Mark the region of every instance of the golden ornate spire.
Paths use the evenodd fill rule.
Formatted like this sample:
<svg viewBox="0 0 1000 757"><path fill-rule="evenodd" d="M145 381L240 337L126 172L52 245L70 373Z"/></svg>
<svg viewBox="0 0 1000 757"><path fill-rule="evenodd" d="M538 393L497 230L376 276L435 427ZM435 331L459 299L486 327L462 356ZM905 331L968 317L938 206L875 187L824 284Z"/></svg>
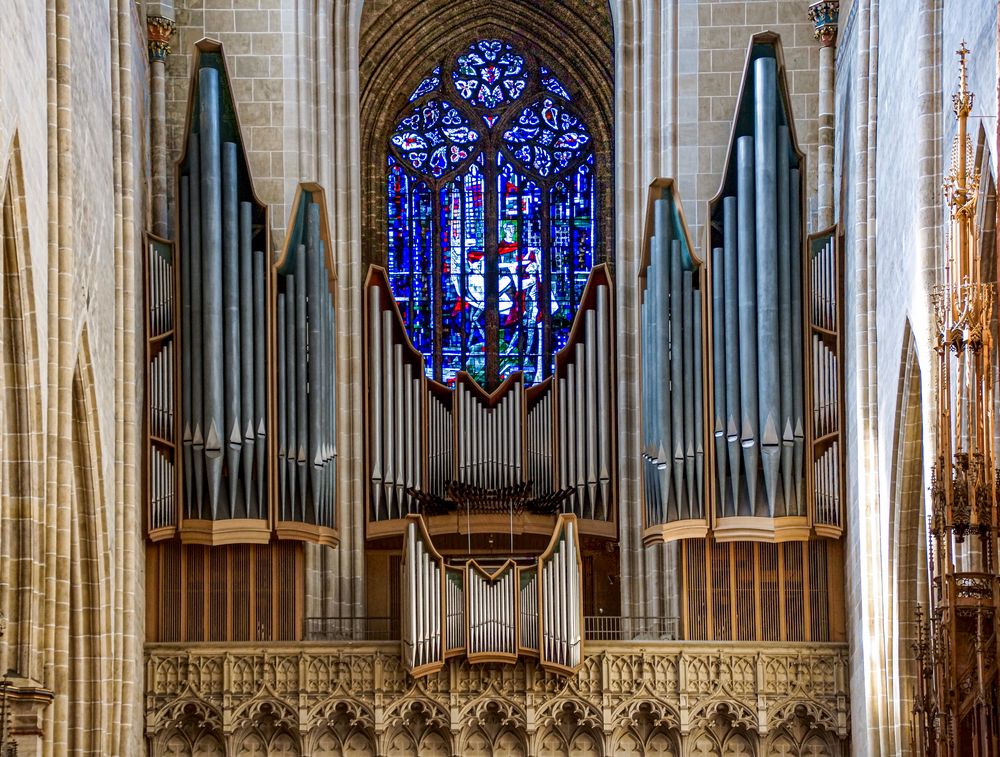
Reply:
<svg viewBox="0 0 1000 757"><path fill-rule="evenodd" d="M998 536L997 479L993 418L994 402L994 364L992 354L993 282L983 280L976 212L980 179L974 168L967 123L975 97L968 87L967 50L964 41L959 49L959 87L952 100L958 127L952 154L952 167L944 182L944 196L951 216L943 284L934 291L938 388L936 425L938 448L931 485L930 608L925 620L918 607L916 654L919 666L914 704L916 753L939 757L1000 754L997 738L997 669L1000 608L1000 574L997 569Z"/></svg>

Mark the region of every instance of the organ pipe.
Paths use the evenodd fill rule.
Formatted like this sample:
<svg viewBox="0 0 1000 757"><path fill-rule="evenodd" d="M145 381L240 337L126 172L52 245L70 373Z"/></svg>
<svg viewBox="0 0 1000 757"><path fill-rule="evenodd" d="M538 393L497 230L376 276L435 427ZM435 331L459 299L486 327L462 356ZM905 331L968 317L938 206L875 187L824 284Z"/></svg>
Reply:
<svg viewBox="0 0 1000 757"><path fill-rule="evenodd" d="M150 537L169 538L178 527L183 540L208 545L267 542L272 537L310 540L331 545L336 543L336 431L334 269L326 253L330 243L324 194L317 185L303 184L296 194L284 246L273 265L269 264L267 210L254 193L220 44L205 39L196 45L184 152L177 163L179 249L175 257L168 243L152 238L144 263L147 312L148 484ZM274 447L267 444L272 414L278 417Z"/></svg>
<svg viewBox="0 0 1000 757"><path fill-rule="evenodd" d="M753 37L737 108L728 162L720 190L709 206L711 255L713 416L715 429L714 529L727 538L808 538L810 532L803 486L806 475L804 410L808 363L803 334L803 266L801 184L801 154L797 147L781 61L780 41L770 32ZM729 438L743 449L739 456Z"/></svg>
<svg viewBox="0 0 1000 757"><path fill-rule="evenodd" d="M267 540L268 530L265 388L267 364L266 333L266 282L262 273L266 246L266 209L254 196L239 129L232 115L234 107L220 47L207 41L199 44L194 73L186 149L178 164L180 252L177 282L181 304L178 353L182 419L180 425L183 510L187 525L182 526L182 536L203 543ZM158 396L174 398L173 371L160 386ZM216 529L216 524L235 519L242 523L240 532Z"/></svg>
<svg viewBox="0 0 1000 757"><path fill-rule="evenodd" d="M323 191L314 184L303 184L297 193L283 250L274 265L275 297L278 322L275 337L278 368L277 426L280 438L277 452L279 515L276 531L281 538L306 538L320 543L333 544L336 537L336 435L335 394L336 366L333 358L335 341L334 294L335 272L325 253L330 240L326 222L326 206Z"/></svg>
<svg viewBox="0 0 1000 757"><path fill-rule="evenodd" d="M412 347L384 270L373 266L366 281L365 373L368 416L367 430L368 516L372 523L388 525L413 513L438 514L460 510L471 518L474 499L477 512L506 513L513 520L516 510L550 515L558 507L588 520L609 521L614 517L616 443L612 362L614 358L611 281L605 266L599 266L591 274L566 345L557 355L554 376L529 388L525 387L522 374L512 374L493 392L485 392L467 373L459 373L451 388L426 378L424 357ZM391 534L380 526L369 533Z"/></svg>
<svg viewBox="0 0 1000 757"><path fill-rule="evenodd" d="M519 655L537 656L542 667L565 674L574 673L582 662L582 579L577 519L572 515L559 516L546 549L536 559L504 559L500 564L471 559L449 565L436 550L421 515L411 515L405 520L404 545L400 567L402 586L402 656L412 676L421 676L440 670L447 656L465 654L470 662L515 662Z"/></svg>
<svg viewBox="0 0 1000 757"><path fill-rule="evenodd" d="M644 448L643 465L646 525L651 527L672 523L671 530L683 529L686 534L705 533L706 495L704 476L705 449L703 343L702 331L705 278L701 261L695 258L673 182L659 179L650 190L648 242L640 268L642 414ZM715 417L711 432L724 442L722 417Z"/></svg>
<svg viewBox="0 0 1000 757"><path fill-rule="evenodd" d="M146 395L147 399L146 420L148 435L145 459L147 510L147 524L151 539L156 540L173 537L178 524L177 513L178 486L175 473L178 457L178 449L175 443L176 428L175 353L175 253L171 243L147 234L143 260L147 309L146 318ZM190 450L190 446L181 444L180 454ZM181 421L186 417L182 394Z"/></svg>
<svg viewBox="0 0 1000 757"><path fill-rule="evenodd" d="M712 529L717 539L787 540L839 535L841 490L839 441L841 400L838 283L832 231L803 242L802 156L797 147L777 35L767 31L752 37L721 189L709 205L705 263L694 256L672 181L657 179L650 187L639 275L641 467L646 541L704 537ZM573 478L572 459L565 474Z"/></svg>

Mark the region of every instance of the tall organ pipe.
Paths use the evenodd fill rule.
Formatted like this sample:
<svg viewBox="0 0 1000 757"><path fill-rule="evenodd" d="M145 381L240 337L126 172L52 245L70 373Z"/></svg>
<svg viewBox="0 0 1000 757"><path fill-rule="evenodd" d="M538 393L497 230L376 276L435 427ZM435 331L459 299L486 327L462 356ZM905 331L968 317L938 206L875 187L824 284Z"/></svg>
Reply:
<svg viewBox="0 0 1000 757"><path fill-rule="evenodd" d="M671 246L670 267L670 346L672 358L670 362L671 390L671 435L673 463L673 492L678 518L684 518L685 511L683 479L684 473L683 386L682 344L683 336L682 325L683 321L682 284L682 271L679 240L673 240Z"/></svg>
<svg viewBox="0 0 1000 757"><path fill-rule="evenodd" d="M738 206L736 197L728 196L723 199L723 239L725 319L725 399L726 405L725 428L732 502L731 515L737 515L741 483L741 446L740 365L739 353L740 339L738 296L739 267L738 260ZM724 489L720 491L721 510L726 515Z"/></svg>
<svg viewBox="0 0 1000 757"><path fill-rule="evenodd" d="M747 501L746 506L736 505L739 515L752 515L755 511L758 462L759 458L758 439L757 311L756 290L756 255L754 227L754 138L749 135L737 138L738 263L738 301L741 431L741 440L746 481Z"/></svg>
<svg viewBox="0 0 1000 757"><path fill-rule="evenodd" d="M191 245L190 202L190 176L180 176L181 253L179 262L181 279L181 321L180 325L182 390L182 454L184 502L189 506L194 500L192 459L192 364L191 325L192 321L191 280L192 256Z"/></svg>
<svg viewBox="0 0 1000 757"><path fill-rule="evenodd" d="M279 516L282 520L288 519L287 468L287 411L288 405L287 358L286 353L288 344L285 338L286 328L286 297L285 293L278 293L277 298L277 332L279 337L277 341L277 388L278 432L278 458Z"/></svg>
<svg viewBox="0 0 1000 757"><path fill-rule="evenodd" d="M286 375L288 389L287 396L287 434L286 457L288 504L288 519L296 519L299 483L298 478L298 428L299 406L306 399L298 390L296 323L296 311L297 289L304 283L294 275L290 275L286 277L285 310Z"/></svg>
<svg viewBox="0 0 1000 757"><path fill-rule="evenodd" d="M223 247L222 251L223 329L223 353L225 408L226 460L228 472L227 483L229 506L229 517L238 517L246 513L237 509L238 477L243 439L241 426L240 345L240 281L239 260L240 256L237 151L235 143L227 142L223 144L222 169Z"/></svg>
<svg viewBox="0 0 1000 757"><path fill-rule="evenodd" d="M651 422L654 432L655 481L653 486L661 518L680 518L679 501L675 496L670 505L674 450L673 446L674 432L672 421L674 412L673 399L680 391L674 381L670 359L671 341L669 297L671 293L672 253L673 246L669 220L669 202L662 197L654 201L654 242L651 248L653 296L650 306L650 340L654 371L650 378L650 402Z"/></svg>
<svg viewBox="0 0 1000 757"><path fill-rule="evenodd" d="M266 391L265 356L265 276L264 271L265 255L263 250L256 250L253 254L253 296L254 308L253 312L254 350L253 368L254 382L254 420L256 424L255 443L256 458L257 518L266 518L265 502L266 456L266 408L267 404Z"/></svg>
<svg viewBox="0 0 1000 757"><path fill-rule="evenodd" d="M306 314L307 318L308 357L307 370L308 392L308 432L307 465L312 496L306 500L312 511L306 510L304 519L310 522L318 522L319 506L318 496L321 489L322 458L320 446L321 439L322 407L319 400L321 380L322 342L320 328L322 270L319 255L319 206L313 202L307 206L306 227L306 261L308 293Z"/></svg>
<svg viewBox="0 0 1000 757"><path fill-rule="evenodd" d="M243 438L241 469L243 480L243 491L246 503L247 517L259 517L256 509L262 505L253 490L252 481L255 437L254 418L254 350L253 317L254 307L260 304L253 295L254 259L251 248L252 232L252 205L248 202L241 202L239 208L239 342L240 372L243 415L240 428ZM230 471L231 479L234 472Z"/></svg>
<svg viewBox="0 0 1000 757"><path fill-rule="evenodd" d="M204 346L202 313L204 305L202 296L201 195L200 144L198 134L191 133L188 140L189 195L190 254L181 266L187 268L190 285L191 317L188 342L185 348L191 376L185 395L190 394L191 410L191 437L194 499L188 502L189 516L195 517L195 505L198 519L204 517L205 462L204 455L204 413L203 350Z"/></svg>
<svg viewBox="0 0 1000 757"><path fill-rule="evenodd" d="M371 286L368 293L369 303L369 359L370 363L368 404L372 411L372 418L369 426L373 435L370 447L372 459L371 479L372 483L372 519L377 521L383 519L382 484L383 472L382 449L382 401L381 330L380 289Z"/></svg>
<svg viewBox="0 0 1000 757"><path fill-rule="evenodd" d="M756 264L759 437L762 457L767 514L774 516L780 458L779 420L780 408L778 285L775 274L779 265L777 243L776 123L777 111L776 60L763 56L754 62L754 111L756 254Z"/></svg>
<svg viewBox="0 0 1000 757"><path fill-rule="evenodd" d="M726 429L726 396L728 375L727 371L725 334L727 315L724 283L725 279L725 271L724 248L717 247L712 250L712 281L713 333L712 338L714 374L713 396L714 410L714 425L713 432L715 441L716 471L718 486L718 514L724 516L726 512L724 506L726 494L727 464Z"/></svg>
<svg viewBox="0 0 1000 757"><path fill-rule="evenodd" d="M780 125L777 134L777 159L778 261L777 269L778 287L779 342L782 347L778 351L780 370L780 413L779 430L781 437L781 450L780 454L783 503L783 514L792 516L793 498L792 485L794 437L792 423L793 406L792 387L792 305L791 282L792 268L791 261L789 203L789 134L787 126Z"/></svg>
<svg viewBox="0 0 1000 757"><path fill-rule="evenodd" d="M218 518L223 464L222 454L223 414L223 313L222 288L218 284L223 281L222 239L221 154L219 105L219 85L218 70L206 67L199 70L199 101L201 188L202 279L205 284L202 294L203 329L205 458L208 477L209 507L213 519Z"/></svg>
<svg viewBox="0 0 1000 757"><path fill-rule="evenodd" d="M611 459L610 450L613 414L611 408L610 349L609 302L608 286L602 285L597 288L598 326L597 356L599 391L598 417L600 421L599 430L599 475L601 495L601 508L596 517L603 519L608 518L610 505ZM544 449L551 449L551 440L547 438ZM547 408L551 401L551 392L545 399ZM551 436L551 427L546 425L546 432Z"/></svg>
<svg viewBox="0 0 1000 757"><path fill-rule="evenodd" d="M695 456L694 419L696 414L700 414L700 407L696 413L695 404L694 378L691 374L695 359L693 338L694 324L692 280L692 271L684 270L681 278L683 294L682 298L683 336L682 341L684 374L684 451L687 500L687 518L695 518ZM680 258L680 241L675 241L675 255Z"/></svg>
<svg viewBox="0 0 1000 757"><path fill-rule="evenodd" d="M791 273L792 366L793 370L793 434L794 438L793 461L795 484L796 515L805 515L805 506L802 495L804 459L804 382L803 367L804 363L803 348L802 255L800 177L800 170L793 167L790 171L789 186Z"/></svg>

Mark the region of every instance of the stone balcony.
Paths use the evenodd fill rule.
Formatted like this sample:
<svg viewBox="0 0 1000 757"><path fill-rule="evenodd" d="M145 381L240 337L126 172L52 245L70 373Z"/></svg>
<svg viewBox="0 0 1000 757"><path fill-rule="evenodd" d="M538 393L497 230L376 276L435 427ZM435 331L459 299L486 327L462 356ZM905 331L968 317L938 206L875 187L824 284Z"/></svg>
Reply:
<svg viewBox="0 0 1000 757"><path fill-rule="evenodd" d="M151 644L146 647L146 724L150 755L269 755L323 757L354 755L445 757L452 755L510 757L634 755L776 755L820 757L847 754L848 728L848 662L846 645L817 643L633 642L587 642L585 660L577 674L568 678L542 671L533 660L522 658L516 665L471 665L460 658L451 659L440 672L417 680L408 675L401 661L399 642L313 642L254 644Z"/></svg>

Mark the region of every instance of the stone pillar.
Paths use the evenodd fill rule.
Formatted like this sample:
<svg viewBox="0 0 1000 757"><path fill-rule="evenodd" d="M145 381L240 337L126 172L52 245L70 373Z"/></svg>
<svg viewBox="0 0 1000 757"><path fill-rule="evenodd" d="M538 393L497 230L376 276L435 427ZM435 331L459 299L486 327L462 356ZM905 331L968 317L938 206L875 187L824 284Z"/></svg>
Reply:
<svg viewBox="0 0 1000 757"><path fill-rule="evenodd" d="M168 170L167 163L165 86L165 58L171 51L170 42L175 29L175 21L164 16L147 16L147 26L150 73L151 189L152 232L158 236L168 239L171 232L167 208Z"/></svg>
<svg viewBox="0 0 1000 757"><path fill-rule="evenodd" d="M815 27L815 37L822 44L819 61L818 136L818 171L817 175L818 197L818 214L815 231L827 228L833 224L834 146L834 96L835 44L837 36L840 0L820 0L809 5L808 13Z"/></svg>

